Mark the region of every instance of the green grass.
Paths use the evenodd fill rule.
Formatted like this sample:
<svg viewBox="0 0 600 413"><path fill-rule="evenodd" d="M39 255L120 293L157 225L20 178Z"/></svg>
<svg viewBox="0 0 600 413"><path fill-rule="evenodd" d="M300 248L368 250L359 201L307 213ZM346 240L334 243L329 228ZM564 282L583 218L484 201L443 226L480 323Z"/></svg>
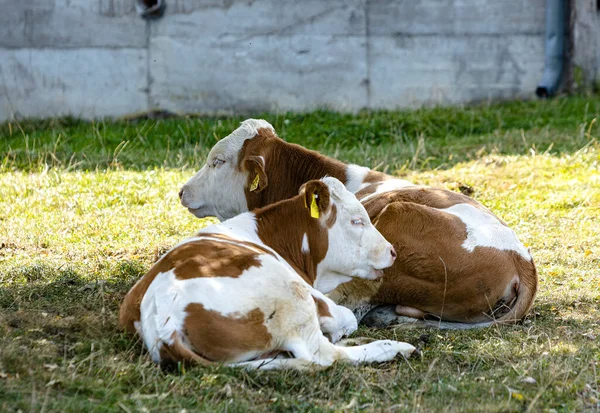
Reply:
<svg viewBox="0 0 600 413"><path fill-rule="evenodd" d="M394 111L365 112L355 115L319 111L303 114L256 114L271 121L281 137L344 160L391 171L399 169L448 168L461 161L474 160L488 153L516 154L525 153L533 147L538 151L546 151L550 146L553 153L573 152L589 141L586 133L591 121L600 118L600 98L573 97L550 101L518 102L462 108L438 108L413 111ZM120 169L144 170L150 168L197 168L209 149L216 141L236 128L243 117L221 118L186 117L166 120L143 120L90 123L74 119L60 119L0 124L0 155L0 170L41 171L48 167L61 167L68 170Z"/></svg>
<svg viewBox="0 0 600 413"><path fill-rule="evenodd" d="M361 368L338 364L327 370L307 372L246 372L219 366L164 373L151 363L139 342L121 333L116 324L118 307L125 293L163 251L204 225L177 203L177 190L202 162L210 145L236 127L241 118L201 118L88 122L70 119L0 124L0 411L193 411L197 410L352 411L600 411L600 113L600 99L577 97L540 102L520 102L452 109L442 108L403 112L367 112L352 116L320 111L306 114L263 114L284 138L337 157L396 173L413 181L457 190L463 184L472 186L475 197L508 222L534 254L540 274L540 290L531 315L524 324L471 331L440 331L420 329L359 330L356 337L389 338L411 342L423 350L420 357Z"/></svg>

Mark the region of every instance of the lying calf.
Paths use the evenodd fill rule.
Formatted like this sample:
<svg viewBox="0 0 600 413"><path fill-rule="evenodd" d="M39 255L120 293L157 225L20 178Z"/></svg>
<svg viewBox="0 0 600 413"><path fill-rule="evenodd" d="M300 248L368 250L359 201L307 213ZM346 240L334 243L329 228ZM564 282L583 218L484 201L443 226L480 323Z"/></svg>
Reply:
<svg viewBox="0 0 600 413"><path fill-rule="evenodd" d="M374 306L390 304L399 315L421 319L429 317L472 325L487 325L491 322L514 322L524 317L533 303L537 287L537 273L531 255L508 226L479 203L464 195L443 189L421 186L355 165L348 165L297 145L290 144L277 137L271 125L263 120L250 119L214 146L209 155L205 166L183 186L180 193L181 203L198 217L214 215L222 219L294 196L304 182L326 176L336 177L361 200L376 227L394 246L399 255L394 265L386 271L381 284L356 280L343 284L330 295L337 303L352 308L359 319ZM350 280L349 274L340 273L315 284L319 290L329 292L342 282ZM458 328L458 324L445 326Z"/></svg>
<svg viewBox="0 0 600 413"><path fill-rule="evenodd" d="M172 361L221 362L253 368L303 367L312 363L327 366L340 359L354 363L388 361L400 353L407 356L415 349L409 344L386 340L373 342L362 346L346 347L333 345L322 333L330 334L333 342L357 329L357 322L351 311L335 304L312 286L337 278L338 274L367 279L376 279L382 275L382 269L391 266L396 256L393 248L371 224L363 205L335 178L325 178L321 181L311 181L303 186L298 196L204 229L194 237L182 242L161 258L154 266L127 294L120 310L120 323L128 332L139 332L154 362ZM295 358L272 358L269 353L281 350L291 352Z"/></svg>

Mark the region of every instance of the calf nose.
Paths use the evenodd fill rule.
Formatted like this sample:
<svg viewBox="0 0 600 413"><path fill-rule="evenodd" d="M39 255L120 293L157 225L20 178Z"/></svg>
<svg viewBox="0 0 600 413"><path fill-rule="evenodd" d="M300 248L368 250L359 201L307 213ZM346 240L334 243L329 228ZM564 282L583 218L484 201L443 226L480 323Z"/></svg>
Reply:
<svg viewBox="0 0 600 413"><path fill-rule="evenodd" d="M395 260L397 258L397 254L393 246L392 246L390 251L391 251L392 260Z"/></svg>
<svg viewBox="0 0 600 413"><path fill-rule="evenodd" d="M189 198L191 194L190 193L189 188L188 188L184 185L181 189L178 194L180 201L181 204L185 207L189 207L188 203L189 205L190 200Z"/></svg>

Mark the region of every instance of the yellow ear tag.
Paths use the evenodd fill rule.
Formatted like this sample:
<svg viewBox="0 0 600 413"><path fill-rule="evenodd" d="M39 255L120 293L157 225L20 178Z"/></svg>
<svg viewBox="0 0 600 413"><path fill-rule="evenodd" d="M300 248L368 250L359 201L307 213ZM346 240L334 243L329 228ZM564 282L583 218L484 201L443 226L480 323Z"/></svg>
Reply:
<svg viewBox="0 0 600 413"><path fill-rule="evenodd" d="M258 172L252 183L250 187L250 191L253 191L257 189L258 188L259 180L259 175Z"/></svg>
<svg viewBox="0 0 600 413"><path fill-rule="evenodd" d="M316 203L316 199L317 195L313 193L312 198L312 199L310 207L310 213L312 218L314 218L318 219L320 214L319 215L319 210L317 205Z"/></svg>

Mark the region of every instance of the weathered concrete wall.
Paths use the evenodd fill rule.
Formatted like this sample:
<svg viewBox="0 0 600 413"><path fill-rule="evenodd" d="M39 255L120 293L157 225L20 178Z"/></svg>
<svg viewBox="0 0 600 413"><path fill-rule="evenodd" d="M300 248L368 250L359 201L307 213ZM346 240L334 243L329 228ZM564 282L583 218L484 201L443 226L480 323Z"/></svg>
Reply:
<svg viewBox="0 0 600 413"><path fill-rule="evenodd" d="M341 110L352 110L367 106L367 92L364 83L367 78L365 4L363 0L312 0L298 1L262 0L254 2L238 1L193 7L185 3L186 8L175 5L168 10L167 15L152 25L150 71L153 83L150 92L154 107L177 112L211 111L216 109L233 110L271 110L284 109L301 110L329 105Z"/></svg>
<svg viewBox="0 0 600 413"><path fill-rule="evenodd" d="M573 88L578 89L592 87L600 88L600 13L597 0L572 0L571 4L572 48L572 76Z"/></svg>
<svg viewBox="0 0 600 413"><path fill-rule="evenodd" d="M145 22L136 13L133 0L0 0L0 109L0 121L15 116L39 117L69 114L84 117L116 116L149 110L165 110L178 113L197 112L277 110L308 110L322 106L345 111L372 108L414 107L426 104L452 104L487 99L531 97L541 77L544 59L544 0L255 0L168 0L164 18Z"/></svg>
<svg viewBox="0 0 600 413"><path fill-rule="evenodd" d="M69 114L86 118L121 115L133 112L148 110L146 23L137 16L133 2L129 0L0 0L0 97L0 120L9 119L14 116L29 117L46 117Z"/></svg>

